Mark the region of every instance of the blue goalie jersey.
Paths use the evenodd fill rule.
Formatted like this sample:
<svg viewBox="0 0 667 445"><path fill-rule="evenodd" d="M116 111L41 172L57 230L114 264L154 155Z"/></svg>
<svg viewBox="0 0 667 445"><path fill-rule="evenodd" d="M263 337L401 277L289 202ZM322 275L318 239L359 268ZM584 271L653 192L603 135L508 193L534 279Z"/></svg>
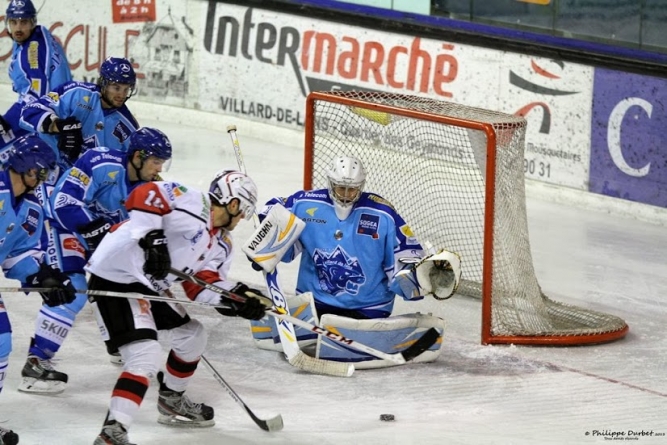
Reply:
<svg viewBox="0 0 667 445"><path fill-rule="evenodd" d="M327 189L310 191L300 191L284 199L276 198L267 203L266 214L272 204L280 203L307 224L296 243L282 259L288 263L301 254L297 283L297 293L312 292L316 302L339 308L355 310L364 309L390 314L396 294L408 299L413 297L404 295L394 279L395 274L403 267L397 259L407 257L422 257L423 249L407 224L388 201L373 193L363 193L354 206L349 216L343 221L339 220Z"/></svg>

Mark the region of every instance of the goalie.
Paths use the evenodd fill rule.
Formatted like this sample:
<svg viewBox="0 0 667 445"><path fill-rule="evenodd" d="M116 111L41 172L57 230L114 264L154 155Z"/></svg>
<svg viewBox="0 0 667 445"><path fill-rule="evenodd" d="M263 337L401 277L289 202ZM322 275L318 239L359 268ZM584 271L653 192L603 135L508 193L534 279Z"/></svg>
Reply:
<svg viewBox="0 0 667 445"><path fill-rule="evenodd" d="M243 249L252 261L254 269L271 271L279 261L290 262L300 255L296 294L288 303L292 314L365 343L388 353L394 353L406 347L426 329L434 326L442 334L444 326L442 319L418 313L391 317L396 294L409 301L422 300L428 293L439 299L446 299L455 292L460 278L460 261L456 253L444 252L426 256L423 248L406 223L389 202L380 196L363 191L366 173L361 161L352 157L339 157L333 161L327 172L328 188L310 191L299 191L286 198L275 198L269 201L260 216L263 222ZM391 365L384 361L341 345L321 336L317 339L316 356L321 359L353 362L358 369L381 367ZM294 214L306 225L296 240L267 255L262 246L266 239L275 239ZM265 318L259 322L252 322L253 337L260 348L273 349L279 340L273 319ZM414 361L431 361L438 357L441 341L434 345ZM297 329L298 340L304 339L307 333Z"/></svg>

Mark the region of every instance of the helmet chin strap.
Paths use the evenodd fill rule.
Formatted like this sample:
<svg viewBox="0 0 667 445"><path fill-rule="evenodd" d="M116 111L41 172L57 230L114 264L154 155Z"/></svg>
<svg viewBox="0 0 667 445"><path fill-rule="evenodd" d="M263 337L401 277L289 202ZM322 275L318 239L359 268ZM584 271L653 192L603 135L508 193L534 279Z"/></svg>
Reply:
<svg viewBox="0 0 667 445"><path fill-rule="evenodd" d="M225 229L229 227L232 223L232 219L238 216L243 212L241 211L237 212L236 214L232 214L228 209L228 203L221 207L223 207L228 216L228 222L220 227Z"/></svg>
<svg viewBox="0 0 667 445"><path fill-rule="evenodd" d="M35 186L30 186L26 183L25 178L26 173L21 173L20 175L22 183L24 186L26 190L25 190L24 194L27 193L34 191L39 183L39 181L38 180Z"/></svg>
<svg viewBox="0 0 667 445"><path fill-rule="evenodd" d="M134 169L137 177L138 178L137 181L141 181L142 180L140 172L143 167L145 161L141 160L141 165L137 168L135 164L133 159L130 159L130 163Z"/></svg>

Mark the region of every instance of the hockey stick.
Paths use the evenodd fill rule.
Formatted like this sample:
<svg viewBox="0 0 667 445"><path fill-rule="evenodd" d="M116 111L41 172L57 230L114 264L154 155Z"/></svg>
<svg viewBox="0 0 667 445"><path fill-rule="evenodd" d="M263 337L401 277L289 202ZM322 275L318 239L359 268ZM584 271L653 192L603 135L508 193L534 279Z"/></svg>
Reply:
<svg viewBox="0 0 667 445"><path fill-rule="evenodd" d="M388 360L400 365L416 357L429 348L439 339L439 332L434 328L430 328L407 348L401 352L390 354L359 343L340 334L332 332L320 326L314 325L300 319L281 313L275 309L267 309L266 314L275 318L288 321L307 330L326 337L334 341L381 359ZM182 280L186 280L219 294L223 297L234 301L241 302L245 301L244 297L230 292L217 286L211 284L206 281L173 268L169 272ZM178 302L188 303L191 300L183 301Z"/></svg>
<svg viewBox="0 0 667 445"><path fill-rule="evenodd" d="M354 373L354 365L350 363L337 362L319 359L306 354L299 348L294 326L291 322L284 319L277 323L277 327L282 347L288 362L294 367L311 373L335 376L348 377ZM274 307L283 314L290 315L288 304L278 281L277 267L271 273L262 270L268 291L272 299ZM236 134L236 126L232 125L226 127L231 139L239 169L242 173L247 174L238 138ZM258 218L255 212L252 217L256 228L258 224Z"/></svg>
<svg viewBox="0 0 667 445"><path fill-rule="evenodd" d="M283 420L281 414L265 420L258 418L217 371L202 353L201 360L213 375L218 382L237 403L242 406L255 423L262 429L269 432L280 431L283 427ZM134 299L138 299L178 303L199 303L197 302L180 300L173 297L154 296L132 293L126 293L106 291L88 290L77 290L76 293L86 294L96 296L116 297ZM0 292L42 292L50 290L52 288L0 288ZM199 305L210 306L201 302Z"/></svg>
<svg viewBox="0 0 667 445"><path fill-rule="evenodd" d="M224 379L212 365L206 357L202 353L201 360L205 366L213 375L218 382L237 403L242 406L255 423L257 425L262 429L271 432L283 430L283 420L280 414L274 417L267 419L259 419Z"/></svg>
<svg viewBox="0 0 667 445"><path fill-rule="evenodd" d="M342 335L330 331L326 329L291 316L279 313L276 309L267 308L266 314L278 319L284 319L315 333L319 335L323 335L334 341L381 359L388 360L400 365L416 357L433 345L439 337L438 331L432 327L428 330L411 345L402 352L389 354L357 342ZM141 293L128 293L97 290L75 290L76 293L86 294L95 296L114 297L191 305L213 308L222 308L229 309L229 307L222 304L213 304L190 300L175 299L170 297L140 294ZM246 298L211 284L201 279L172 268L170 273L180 278L191 282L217 293L226 299L238 302L244 302ZM52 290L52 288L0 288L0 292L42 292Z"/></svg>

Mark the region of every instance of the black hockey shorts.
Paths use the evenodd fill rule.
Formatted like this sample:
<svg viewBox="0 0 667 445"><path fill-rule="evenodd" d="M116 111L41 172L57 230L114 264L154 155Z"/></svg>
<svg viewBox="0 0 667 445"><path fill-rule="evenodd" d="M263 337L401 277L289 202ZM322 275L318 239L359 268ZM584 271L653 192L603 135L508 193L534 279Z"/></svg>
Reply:
<svg viewBox="0 0 667 445"><path fill-rule="evenodd" d="M104 326L99 326L102 331L106 330L109 339L105 341L108 352L117 351L120 346L133 342L146 339L157 340L157 330L170 330L181 326L189 322L190 318L183 310L182 314L169 303L162 302L99 296L90 296L89 299L96 304ZM95 275L91 275L88 282L88 289L126 293L132 292L148 295L159 295L141 283L120 283L109 281Z"/></svg>

